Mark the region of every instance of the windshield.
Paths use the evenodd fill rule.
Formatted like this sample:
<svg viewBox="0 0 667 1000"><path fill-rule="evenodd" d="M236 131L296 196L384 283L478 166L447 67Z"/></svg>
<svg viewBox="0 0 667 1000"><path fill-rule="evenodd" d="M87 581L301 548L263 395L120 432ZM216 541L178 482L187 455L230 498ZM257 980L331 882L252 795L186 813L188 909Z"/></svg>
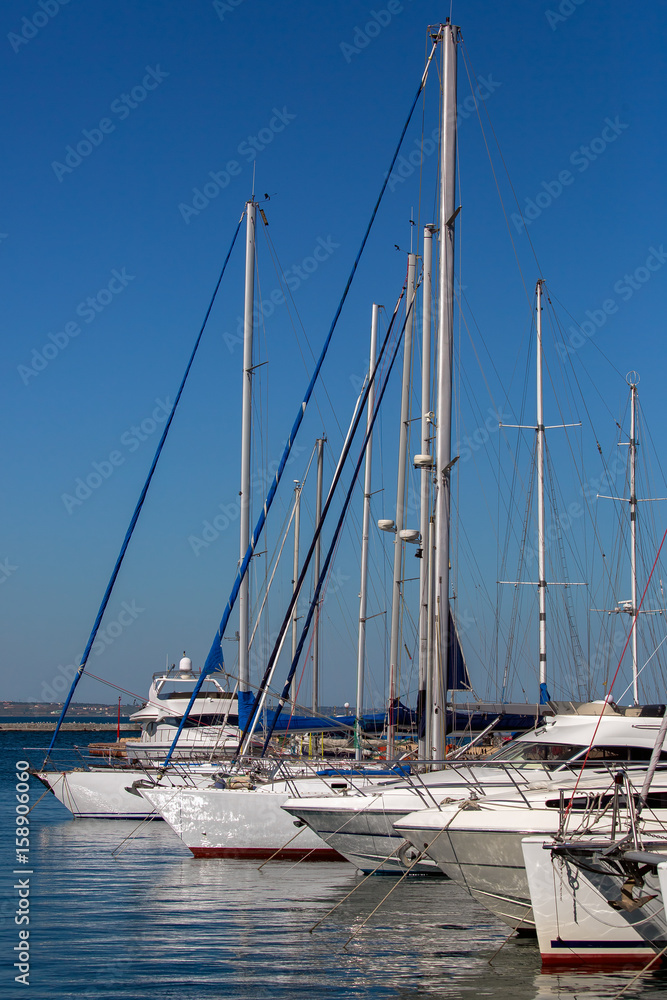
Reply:
<svg viewBox="0 0 667 1000"><path fill-rule="evenodd" d="M572 760L584 751L583 746L577 745L523 741L519 740L512 742L489 756L487 760L511 762L528 767L543 767L546 763L559 764Z"/></svg>

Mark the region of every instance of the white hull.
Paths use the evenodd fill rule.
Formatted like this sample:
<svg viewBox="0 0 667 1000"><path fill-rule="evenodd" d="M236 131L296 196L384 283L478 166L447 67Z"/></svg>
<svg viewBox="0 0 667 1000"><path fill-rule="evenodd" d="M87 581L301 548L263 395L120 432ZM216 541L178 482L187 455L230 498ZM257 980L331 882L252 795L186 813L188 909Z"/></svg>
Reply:
<svg viewBox="0 0 667 1000"><path fill-rule="evenodd" d="M97 769L74 771L36 771L36 775L77 819L142 819L155 814L153 810L135 789L131 791L133 783L152 781L150 772L141 769L105 767ZM211 784L213 768L207 767L190 770L187 780L195 784ZM160 785L168 789L186 781L182 773L160 778Z"/></svg>
<svg viewBox="0 0 667 1000"><path fill-rule="evenodd" d="M297 791L302 795L330 793L332 784L339 786L345 784L344 779L301 778L288 781L279 781L251 789L220 788L167 790L143 789L142 793L149 803L157 808L163 817L194 855L200 857L299 859L307 856L309 860L341 860L340 854L306 826L296 827L294 819L280 807Z"/></svg>
<svg viewBox="0 0 667 1000"><path fill-rule="evenodd" d="M521 844L522 838L533 833L547 833L542 827L547 826L551 817L535 817L537 829L524 829L503 830L496 827L480 830L468 827L454 828L455 819L449 829L443 830L444 823L457 811L451 807L443 809L440 827L431 826L424 828L420 823L420 814L416 813L400 822L399 830L418 850L425 850L447 876L462 886L477 900L514 930L530 930L535 928ZM553 831L557 830L557 816Z"/></svg>
<svg viewBox="0 0 667 1000"><path fill-rule="evenodd" d="M529 929L535 927L521 841L530 836L554 837L560 827L559 787L546 790L537 786L525 792L527 800L494 798L445 806L440 810L431 809L413 813L396 824L397 830L420 850L426 850L448 876L460 884L475 898L513 929ZM570 837L579 836L578 825L585 821L589 832L600 839L611 835L609 807L601 813L596 824L593 819L595 813L579 806L570 816ZM594 803L599 797L612 794L613 780L609 775L589 775L579 783L577 794L578 801ZM642 830L649 835L651 824L658 832L667 817L665 808L655 808L642 821ZM642 773L638 772L635 779L635 789L642 785ZM570 793L565 786L564 793L566 798Z"/></svg>
<svg viewBox="0 0 667 1000"><path fill-rule="evenodd" d="M363 872L401 873L406 869L398 853L405 842L405 837L394 829L394 823L420 806L422 802L418 794L406 788L400 796L395 789L389 799L379 791L362 796L331 797L312 799L289 798L286 808L290 814L306 822L310 828L340 854ZM415 873L437 873L437 865L428 857L410 869Z"/></svg>
<svg viewBox="0 0 667 1000"><path fill-rule="evenodd" d="M312 829L359 869L365 872L404 872L405 867L398 855L407 838L394 825L411 813L442 803L465 798L473 792L478 796L499 794L534 781L541 769L491 767L483 765L449 765L445 770L428 773L414 779L409 787L401 787L404 783L393 783L385 789L376 789L360 794L343 797L290 799L285 807L292 815L304 820ZM433 873L438 866L431 858L425 857L410 870L415 873ZM521 858L519 843L518 854Z"/></svg>
<svg viewBox="0 0 667 1000"><path fill-rule="evenodd" d="M657 908L664 912L659 901L647 899L646 904L630 912L616 909L608 903L621 897L622 877L596 876L574 865L560 854L552 855L550 848L554 844L540 836L523 839L523 851L540 951L544 966L593 966L597 968L644 965L655 955L655 948L645 939L648 933L655 938L656 923L653 917ZM658 890L657 877L648 875L641 893L649 896Z"/></svg>

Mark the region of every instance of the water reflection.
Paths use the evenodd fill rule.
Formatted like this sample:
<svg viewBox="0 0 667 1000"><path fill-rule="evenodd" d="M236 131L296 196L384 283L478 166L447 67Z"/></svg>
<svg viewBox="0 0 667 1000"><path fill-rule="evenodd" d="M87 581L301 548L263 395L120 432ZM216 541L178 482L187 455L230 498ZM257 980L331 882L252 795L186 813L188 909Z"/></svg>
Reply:
<svg viewBox="0 0 667 1000"><path fill-rule="evenodd" d="M481 996L502 1000L550 1000L555 997L612 1000L635 973L585 974L543 974L535 940L508 938L508 929L451 882L419 877L400 883L388 876L363 880L348 863L271 863L258 871L258 863L212 859L194 859L164 822L76 821L50 795L32 814L31 944L34 948L31 980L34 994L45 1000L77 996L77 1000L141 1000L154 997L178 1000L329 1000L470 1000ZM667 1000L667 974L655 973L632 986L624 996ZM12 789L3 782L2 797L8 804ZM11 834L3 827L3 851ZM323 924L311 934L309 929L326 915ZM3 929L16 933L9 919Z"/></svg>

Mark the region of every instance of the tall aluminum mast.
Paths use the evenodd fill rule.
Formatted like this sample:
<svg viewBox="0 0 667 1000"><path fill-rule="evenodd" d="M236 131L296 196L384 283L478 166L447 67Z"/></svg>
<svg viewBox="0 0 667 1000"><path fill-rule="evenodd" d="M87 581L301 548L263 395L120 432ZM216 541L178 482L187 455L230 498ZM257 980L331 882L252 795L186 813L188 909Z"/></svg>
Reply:
<svg viewBox="0 0 667 1000"><path fill-rule="evenodd" d="M422 454L414 462L421 471L420 494L420 525L421 547L420 580L419 651L418 721L423 735L419 737L419 759L427 758L429 744L428 703L427 698L429 661L429 622L431 609L429 595L431 560L430 515L431 485L433 461L431 455L433 424L433 415L431 411L431 340L432 250L434 226L428 224L424 229L423 237L422 336L421 440Z"/></svg>
<svg viewBox="0 0 667 1000"><path fill-rule="evenodd" d="M361 719L363 711L365 672L365 656L368 562L372 458L372 433L368 439L365 455L364 501L363 509L359 615L357 670L356 716L355 725L355 759L362 760L362 742ZM376 358L379 306L373 303L372 313L369 370L369 378L374 370ZM370 427L374 408L375 381L370 387L367 402L367 432Z"/></svg>
<svg viewBox="0 0 667 1000"><path fill-rule="evenodd" d="M629 441L618 444L629 447L630 485L630 513L631 601L620 601L613 613L628 613L632 619L631 647L632 651L632 679L633 701L636 706L639 702L638 679L639 674L638 659L638 620L640 614L663 614L665 609L639 610L638 601L637 572L637 543L638 503L664 501L667 497L649 498L637 498L636 471L638 442L637 418L639 374L633 370L626 375L626 380L631 389L631 423ZM605 496L598 493L598 498L623 502L627 502L626 498L615 496ZM605 610L607 614L613 612Z"/></svg>
<svg viewBox="0 0 667 1000"><path fill-rule="evenodd" d="M538 629L539 681L539 694L540 704L546 704L551 700L547 687L547 645L546 602L547 584L546 575L545 485L544 460L545 431L554 429L580 426L580 422L545 426L543 414L543 385L542 298L544 279L539 279L536 285L536 425L520 425L501 423L500 426L534 430L536 434L537 508L538 518L538 581L498 581L502 584L537 586L539 615ZM549 586L583 586L583 584L563 581L552 581ZM503 683L504 690L507 673Z"/></svg>
<svg viewBox="0 0 667 1000"><path fill-rule="evenodd" d="M432 739L432 755L435 760L444 758L446 713L446 695L450 645L449 632L449 546L452 400L454 249L456 143L457 49L460 29L448 22L440 26L440 38L443 49L443 94L441 126L440 193L440 240L438 318L438 354L436 422L435 569L436 634L431 712L433 720Z"/></svg>
<svg viewBox="0 0 667 1000"><path fill-rule="evenodd" d="M386 756L389 761L393 756L395 723L393 703L397 695L397 686L400 640L403 543L401 533L405 526L405 499L406 467L409 419L412 343L416 268L416 255L411 252L408 256L408 273L406 303L406 321L404 337L404 346L397 489L395 527L390 648L389 701Z"/></svg>
<svg viewBox="0 0 667 1000"><path fill-rule="evenodd" d="M544 472L544 437L545 431L543 415L542 348L542 327L541 323L542 309L541 300L543 279L537 281L536 325L537 381L536 445L537 449L538 507L538 587L539 609L539 680L541 700L545 700L547 678L546 625L546 558L545 525Z"/></svg>
<svg viewBox="0 0 667 1000"><path fill-rule="evenodd" d="M312 703L312 710L315 715L319 712L319 606L314 617L313 638ZM317 439L317 477L315 523L317 529L321 520L323 477L323 450L326 437ZM317 540L314 556L313 573L313 580L318 581L320 573L321 543L321 535Z"/></svg>
<svg viewBox="0 0 667 1000"><path fill-rule="evenodd" d="M295 495L294 538L293 561L293 593L296 592L299 578L299 552L300 530L300 512L302 485L304 485L295 479L295 485L294 489ZM292 633L291 656L292 662L296 654L296 650L298 642L298 604L295 602L292 614Z"/></svg>
<svg viewBox="0 0 667 1000"><path fill-rule="evenodd" d="M252 198L246 205L246 242L243 368L241 463L240 510L240 561L244 557L250 543L250 482L253 351L253 327L256 204ZM247 692L249 688L249 574L246 574L239 587L239 691Z"/></svg>
<svg viewBox="0 0 667 1000"><path fill-rule="evenodd" d="M637 447L636 430L637 384L635 380L631 384L631 426L629 447L630 451L630 512L631 534L631 600L632 606L631 613L633 621L632 636L632 662L633 696L634 704L638 704L638 664L637 641L637 618L638 614L636 550L637 546L636 530L637 524L636 469L636 451Z"/></svg>

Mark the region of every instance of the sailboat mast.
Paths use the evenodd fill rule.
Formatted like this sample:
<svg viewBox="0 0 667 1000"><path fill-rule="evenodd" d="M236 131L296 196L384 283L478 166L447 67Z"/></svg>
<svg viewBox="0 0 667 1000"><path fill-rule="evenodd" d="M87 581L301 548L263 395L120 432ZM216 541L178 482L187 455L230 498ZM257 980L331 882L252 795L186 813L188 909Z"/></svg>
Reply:
<svg viewBox="0 0 667 1000"><path fill-rule="evenodd" d="M444 758L445 741L447 673L449 658L449 546L452 395L454 252L456 140L457 48L459 29L448 22L439 29L443 52L443 93L441 125L440 192L440 240L438 318L438 349L436 435L435 560L436 638L432 702L432 755L435 760Z"/></svg>
<svg viewBox="0 0 667 1000"><path fill-rule="evenodd" d="M401 537L401 533L405 526L405 498L406 466L409 419L413 319L414 315L413 302L415 294L416 254L409 253L408 258L408 270L406 304L406 323L405 327L398 466L395 526L391 629L390 644L389 700L386 755L388 760L393 758L395 724L394 711L394 700L397 695L397 685L400 639L401 609L402 560L404 543Z"/></svg>
<svg viewBox="0 0 667 1000"><path fill-rule="evenodd" d="M537 369L537 408L536 431L538 495L538 581L539 615L539 679L541 704L547 700L546 688L547 678L546 625L546 563L544 473L544 436L545 430L543 416L542 344L542 335L541 316L542 312L541 299L543 282L541 278L536 285L537 299L536 309Z"/></svg>
<svg viewBox="0 0 667 1000"><path fill-rule="evenodd" d="M355 759L361 760L363 755L361 737L362 733L361 720L363 713L365 670L366 626L368 563L372 458L372 433L366 445L365 460L364 499L362 523L362 539L358 642L356 711L355 730ZM369 370L369 378L375 367L377 348L377 339L379 307L375 302L372 307L372 313ZM367 402L367 433L371 426L374 407L375 389L375 380L370 387Z"/></svg>
<svg viewBox="0 0 667 1000"><path fill-rule="evenodd" d="M636 470L636 421L637 385L633 382L631 386L631 419L630 442L630 515L631 537L631 611L633 628L632 629L632 663L633 697L635 705L639 703L638 684L637 615L638 617L637 596L636 533L637 521Z"/></svg>
<svg viewBox="0 0 667 1000"><path fill-rule="evenodd" d="M295 480L295 505L294 528L293 571L293 594L295 593L298 585L299 575L299 550L300 528L300 509L302 484ZM292 632L291 659L294 660L295 655L298 642L298 603L295 603L292 614Z"/></svg>
<svg viewBox="0 0 667 1000"><path fill-rule="evenodd" d="M432 417L431 408L431 338L432 250L434 225L426 225L423 232L422 341L422 377L421 400L422 413L421 430L422 461L421 470L420 525L421 547L420 581L419 652L419 685L417 706L420 731L418 757L424 760L427 755L427 696L429 617L430 612L429 587L431 556L429 533L430 509L430 489L433 465L426 458L431 452Z"/></svg>
<svg viewBox="0 0 667 1000"><path fill-rule="evenodd" d="M252 198L246 205L246 242L243 368L240 505L240 561L244 557L250 542L250 483L253 352L253 333L256 204ZM249 574L245 574L239 589L239 691L247 692L249 688Z"/></svg>
<svg viewBox="0 0 667 1000"><path fill-rule="evenodd" d="M319 606L315 615L313 633L313 660L312 683L312 711L316 714L319 710ZM323 480L323 448L326 437L317 439L317 477L315 518L317 528L321 520ZM314 556L313 580L318 581L320 573L321 545L321 535L317 540Z"/></svg>

